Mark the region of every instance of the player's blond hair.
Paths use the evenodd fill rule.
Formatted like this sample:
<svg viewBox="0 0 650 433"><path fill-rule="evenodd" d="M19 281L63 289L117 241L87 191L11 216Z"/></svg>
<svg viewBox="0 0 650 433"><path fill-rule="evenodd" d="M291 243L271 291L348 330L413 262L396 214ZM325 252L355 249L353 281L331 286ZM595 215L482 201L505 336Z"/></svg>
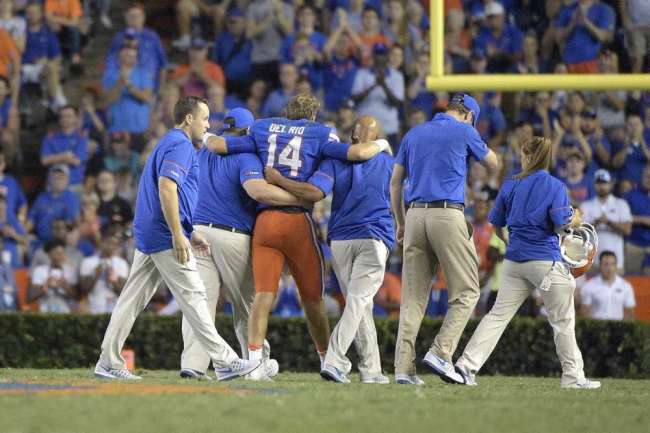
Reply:
<svg viewBox="0 0 650 433"><path fill-rule="evenodd" d="M530 161L524 169L522 166L522 172L513 177L516 179L521 179L538 170L549 170L552 162L552 146L550 138L535 136L533 137L524 141L521 146L521 150L524 155L530 157Z"/></svg>
<svg viewBox="0 0 650 433"><path fill-rule="evenodd" d="M309 94L300 94L291 98L288 103L286 109L286 115L288 119L293 120L303 119L314 120L320 108L320 103L317 98Z"/></svg>

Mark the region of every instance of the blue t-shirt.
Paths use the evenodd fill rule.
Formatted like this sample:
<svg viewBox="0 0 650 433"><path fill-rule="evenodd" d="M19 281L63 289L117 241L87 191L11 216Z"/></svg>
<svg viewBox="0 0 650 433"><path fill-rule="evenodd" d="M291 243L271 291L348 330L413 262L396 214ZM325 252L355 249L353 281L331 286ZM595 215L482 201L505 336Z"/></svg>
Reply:
<svg viewBox="0 0 650 433"><path fill-rule="evenodd" d="M489 28L483 28L476 37L474 42L475 46L474 48L486 53L488 52L488 47L492 47L502 52L512 55L518 54L522 51L523 39L523 35L521 31L514 26L509 24L506 24L500 36L497 38Z"/></svg>
<svg viewBox="0 0 650 433"><path fill-rule="evenodd" d="M80 164L76 166L68 165L70 171L69 178L70 185L77 185L82 183L84 178L85 164L87 157L87 138L77 131L75 131L70 134L65 134L61 131L49 133L44 139L41 148L40 156L43 157L66 152L72 152L80 160Z"/></svg>
<svg viewBox="0 0 650 433"><path fill-rule="evenodd" d="M576 25L568 37L564 46L562 57L563 62L569 64L580 63L595 60L603 44L596 39L584 25ZM615 13L611 7L600 2L595 2L590 7L587 13L588 19L597 27L602 30L613 31L615 26ZM568 27L572 20L574 13L579 6L577 1L572 4L564 7L561 9L555 22L555 27L563 28Z"/></svg>
<svg viewBox="0 0 650 433"><path fill-rule="evenodd" d="M133 224L136 248L143 253L150 254L165 250L172 249L172 235L164 217L159 196L158 181L161 176L171 179L177 184L180 222L185 236L190 238L192 231L192 217L198 197L198 189L199 167L196 150L186 134L181 129L172 129L162 137L147 160L140 181Z"/></svg>
<svg viewBox="0 0 650 433"><path fill-rule="evenodd" d="M581 180L577 182L572 182L566 178L561 178L561 179L567 187L571 201L579 204L587 200L592 199L595 195L594 178L585 174L584 174Z"/></svg>
<svg viewBox="0 0 650 433"><path fill-rule="evenodd" d="M481 113L477 124L477 128L482 139L487 142L498 134L506 129L507 125L505 117L501 109L488 103L481 106Z"/></svg>
<svg viewBox="0 0 650 433"><path fill-rule="evenodd" d="M438 113L433 120L412 128L405 136L402 141L395 162L405 167L406 179L404 187L404 199L406 203L415 202L428 202L444 200L456 203L464 203L466 177L469 157L473 157L477 160L482 160L488 155L488 148L477 132L471 125L463 123L444 113Z"/></svg>
<svg viewBox="0 0 650 433"><path fill-rule="evenodd" d="M267 97L260 111L260 115L263 117L276 117L282 115L285 111L286 106L289 101L295 94L293 93L285 93L283 89L278 89L271 92Z"/></svg>
<svg viewBox="0 0 650 433"><path fill-rule="evenodd" d="M322 68L320 62L313 61L297 66L303 74L307 76L314 91L317 91L322 86ZM297 52L297 48L295 44L297 33L294 33L284 38L280 50L281 58L284 63L294 63ZM327 39L322 33L315 31L308 36L310 45L315 52L322 53Z"/></svg>
<svg viewBox="0 0 650 433"><path fill-rule="evenodd" d="M650 193L640 188L631 191L625 195L625 199L629 205L631 214L633 215L650 217ZM628 241L637 246L646 247L650 246L650 227L640 224L633 224L631 234L625 239Z"/></svg>
<svg viewBox="0 0 650 433"><path fill-rule="evenodd" d="M39 240L43 241L47 241L52 238L51 229L51 223L55 220L62 219L69 223L74 222L79 215L80 211L80 202L78 196L70 190L66 190L55 196L49 191L45 191L39 194L29 211L28 216L29 220L34 224L36 234Z"/></svg>
<svg viewBox="0 0 650 433"><path fill-rule="evenodd" d="M199 199L193 217L193 223L208 223L219 224L247 231L252 233L256 212L257 202L251 199L242 187L245 182L252 179L264 179L263 166L255 154L246 153L228 156L221 156L204 148L197 153L200 171L199 180Z"/></svg>
<svg viewBox="0 0 650 433"><path fill-rule="evenodd" d="M26 198L20 186L13 176L4 174L0 181L0 195L4 196L6 200L7 210L7 215L17 215L18 210L23 206L27 204Z"/></svg>
<svg viewBox="0 0 650 433"><path fill-rule="evenodd" d="M393 247L395 241L394 234L393 220L390 210L390 198L389 187L393 161L392 157L383 152L374 158L362 163L352 163L329 159L322 162L319 168L311 178L309 182L317 187L326 195L333 191L330 222L328 228L328 240L345 240L371 238L383 241L389 249Z"/></svg>
<svg viewBox="0 0 650 433"><path fill-rule="evenodd" d="M325 106L328 111L334 112L338 110L341 103L345 100L350 98L352 94L352 88L358 67L357 61L352 57L344 59L338 59L335 55L326 65L324 71L324 98Z"/></svg>
<svg viewBox="0 0 650 433"><path fill-rule="evenodd" d="M165 50L156 32L149 29L145 28L135 34L138 41L138 66L147 71L151 74L155 89L159 88L159 75L160 71L168 66L168 62ZM119 32L113 37L106 61L107 68L112 67L118 67L117 62L119 51L122 46L128 29Z"/></svg>
<svg viewBox="0 0 650 433"><path fill-rule="evenodd" d="M11 108L11 99L9 98L5 98L4 102L0 105L0 128L6 128L8 124L9 120L9 112Z"/></svg>
<svg viewBox="0 0 650 433"><path fill-rule="evenodd" d="M570 222L573 214L566 187L560 180L553 177L547 171L539 170L521 179L507 180L502 187L489 214L489 222L496 227L507 227L509 231L509 242L505 255L506 259L517 262L522 262L531 260L562 261L558 236L555 231Z"/></svg>
<svg viewBox="0 0 650 433"><path fill-rule="evenodd" d="M34 31L27 29L25 50L22 57L22 63L27 64L35 63L42 58L53 59L61 55L61 50L57 36L49 30L48 26L42 25L38 31Z"/></svg>
<svg viewBox="0 0 650 433"><path fill-rule="evenodd" d="M226 31L219 34L215 42L212 55L213 60L223 68L227 80L241 81L245 81L249 79L251 75L251 58L252 44L250 40L237 41L232 34Z"/></svg>
<svg viewBox="0 0 650 433"><path fill-rule="evenodd" d="M251 126L248 135L241 137L227 137L226 142L229 154L244 153L256 153L264 165L274 167L284 176L297 181L306 182L318 168L322 159L332 158L346 161L349 144L340 143L329 127L307 120L291 120L284 118L257 119Z"/></svg>
<svg viewBox="0 0 650 433"><path fill-rule="evenodd" d="M618 172L618 180L628 180L633 182L636 184L640 184L643 171L648 162L648 161L641 147L640 143L634 143L628 147L627 153L623 165ZM612 154L615 155L622 149L623 144L617 144Z"/></svg>
<svg viewBox="0 0 650 433"><path fill-rule="evenodd" d="M109 129L110 132L121 131L126 131L132 133L143 133L149 128L150 112L150 104L142 101L136 98L123 86L120 97L108 107ZM154 83L152 73L140 67L134 67L131 72L129 79L132 84L140 90L154 89ZM107 67L102 80L102 86L105 91L109 90L118 81L120 74L119 66Z"/></svg>

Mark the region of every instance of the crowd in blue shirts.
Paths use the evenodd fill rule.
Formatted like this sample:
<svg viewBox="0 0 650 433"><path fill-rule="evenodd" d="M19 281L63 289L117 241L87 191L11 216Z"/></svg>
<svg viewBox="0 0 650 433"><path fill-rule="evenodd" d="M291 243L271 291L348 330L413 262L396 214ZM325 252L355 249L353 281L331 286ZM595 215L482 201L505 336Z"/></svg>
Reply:
<svg viewBox="0 0 650 433"><path fill-rule="evenodd" d="M326 0L322 2L267 0L201 1L207 7L185 9L193 2L167 2L176 10L178 29L161 28L147 18L148 4L126 3L122 27L114 29L106 9L110 2L82 1L86 26L97 19L105 31L115 31L105 50L101 78L96 82L85 81L78 100L68 100L61 78L71 66L71 54L59 34L51 31L40 2L17 2L13 11L0 17L0 30L13 37L20 52L19 82L0 75L0 222L4 236L3 247L10 258L1 265L11 268L31 265L35 251L43 253L46 242L64 241L69 260L95 255L108 226L121 226L121 255L129 260L133 249L131 222L137 183L146 159L159 138L173 125L173 104L187 91L208 99L212 131L219 133L226 110L247 107L257 118L282 115L286 102L295 94L307 92L318 96L322 103L320 119L348 142L356 115L376 116L396 153L403 135L413 126L428 120L447 106L449 94L426 90L425 79L430 69L428 0ZM482 109L476 128L481 138L503 158L503 172L493 177L472 162L464 199L470 219L477 202L491 202L504 179L520 171L519 143L534 134L552 138L555 151L553 174L565 183L576 206L595 197L595 172L606 168L615 186L614 193L628 202L634 219L633 230L624 240L649 253L641 272L650 272L650 186L643 182L643 172L650 162L650 93L625 91L589 92L558 91L527 93L474 93ZM446 0L445 73L595 73L650 72L650 5L647 1L551 0ZM39 154L45 180L43 188L26 199L20 181L9 174L21 172L20 122L30 120L19 114L20 96L16 89L35 83L43 87L44 99L56 119L41 140ZM285 316L300 311L289 278L277 309ZM329 206L327 199L315 212L323 227L327 225ZM53 225L64 221L71 235L59 239L53 235ZM389 269L399 273L400 254L393 253ZM331 279L332 299L338 299L336 279ZM488 235L483 236L479 250L487 250ZM74 307L83 310L80 297Z"/></svg>

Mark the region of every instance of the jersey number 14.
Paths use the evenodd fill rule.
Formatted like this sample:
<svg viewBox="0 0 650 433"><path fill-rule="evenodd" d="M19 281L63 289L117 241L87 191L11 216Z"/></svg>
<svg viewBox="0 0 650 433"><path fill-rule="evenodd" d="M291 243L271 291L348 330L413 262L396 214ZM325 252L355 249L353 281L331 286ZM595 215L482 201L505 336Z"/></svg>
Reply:
<svg viewBox="0 0 650 433"><path fill-rule="evenodd" d="M302 143L302 137L298 136L294 136L288 143L280 153L278 157L278 164L290 167L290 176L295 177L298 175L298 170L302 167L302 162L300 159L300 151ZM266 164L267 167L273 167L275 163L275 156L277 145L277 134L271 134L268 138L268 142L269 146L268 151L268 158Z"/></svg>

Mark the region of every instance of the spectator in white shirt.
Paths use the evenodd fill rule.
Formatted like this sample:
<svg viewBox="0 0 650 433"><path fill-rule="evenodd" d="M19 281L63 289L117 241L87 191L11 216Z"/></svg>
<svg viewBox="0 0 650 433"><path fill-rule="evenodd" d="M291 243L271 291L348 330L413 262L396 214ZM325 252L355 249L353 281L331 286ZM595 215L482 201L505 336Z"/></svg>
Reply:
<svg viewBox="0 0 650 433"><path fill-rule="evenodd" d="M73 311L76 305L77 285L77 270L67 263L65 243L59 240L51 240L46 242L44 248L50 259L50 264L37 266L33 271L30 284L27 303L30 303L39 300L39 310L42 312L57 313L69 313Z"/></svg>
<svg viewBox="0 0 650 433"><path fill-rule="evenodd" d="M129 265L118 253L121 241L120 227L113 227L106 230L99 248L99 253L82 260L80 267L80 287L82 295L88 294L89 312L93 314L110 313L126 281L129 271Z"/></svg>
<svg viewBox="0 0 650 433"><path fill-rule="evenodd" d="M619 272L622 273L624 266L624 236L631 234L632 224L632 217L628 203L624 200L611 195L613 185L610 173L604 169L600 169L595 172L595 185L596 197L582 203L581 208L583 215L583 221L593 224L596 229L599 239L599 247L601 251L609 250L615 254ZM596 259L595 265L599 264Z"/></svg>
<svg viewBox="0 0 650 433"><path fill-rule="evenodd" d="M634 320L635 299L634 291L631 285L616 273L617 267L616 255L611 251L604 250L600 255L600 264L599 275L588 281L581 290L581 316L601 320Z"/></svg>

